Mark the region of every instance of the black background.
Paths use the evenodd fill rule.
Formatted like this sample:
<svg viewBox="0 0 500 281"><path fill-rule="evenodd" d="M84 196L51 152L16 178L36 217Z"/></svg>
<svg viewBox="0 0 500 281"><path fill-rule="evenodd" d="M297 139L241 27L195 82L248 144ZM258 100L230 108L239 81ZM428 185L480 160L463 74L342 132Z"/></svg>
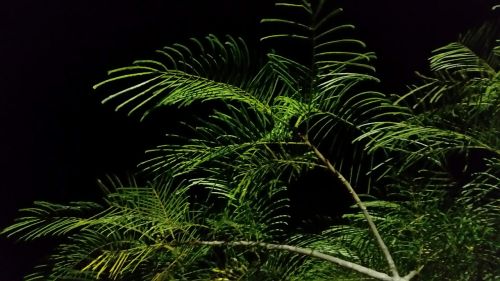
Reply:
<svg viewBox="0 0 500 281"><path fill-rule="evenodd" d="M203 36L209 33L239 35L250 39L258 37L258 20L271 12L272 0L182 0L111 0L35 1L19 0L0 3L0 229L13 222L17 209L28 206L35 200L49 200L63 203L73 200L93 199L100 196L94 180L107 173L122 173L133 168L142 158L144 149L161 139L162 132L151 128L99 104L99 98L92 93L91 86L104 77L106 70L128 64L134 59L148 57L156 48L194 36ZM379 57L377 64L379 76L384 80L382 87L389 93L398 93L414 78L413 70L425 70L430 51L457 38L458 34L481 23L493 14L490 9L494 2L486 0L431 0L409 1L383 0L344 0L337 3L345 9L349 22L357 25L359 36ZM34 265L48 247L47 243L20 244L0 237L0 281L16 281ZM166 127L170 120L163 120Z"/></svg>

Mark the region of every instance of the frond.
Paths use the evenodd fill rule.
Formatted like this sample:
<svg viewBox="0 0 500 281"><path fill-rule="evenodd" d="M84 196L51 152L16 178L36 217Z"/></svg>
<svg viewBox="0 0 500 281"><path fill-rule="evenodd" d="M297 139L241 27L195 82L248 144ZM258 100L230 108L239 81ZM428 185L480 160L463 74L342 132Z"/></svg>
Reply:
<svg viewBox="0 0 500 281"><path fill-rule="evenodd" d="M128 111L130 115L137 111L141 111L145 112L142 119L153 109L163 106L176 105L180 107L187 106L197 101L207 101L221 99L229 101L232 100L245 103L254 108L265 112L269 110L267 106L249 93L240 88L228 84L207 79L175 70L163 71L153 69L147 72L143 71L139 75L148 77L147 81L133 85L104 99L103 104L116 98L123 98L124 94L134 93L124 100L115 108L118 110L129 105L133 105ZM113 80L122 79L127 79L137 75L137 73L133 73L112 78ZM102 83L112 82L108 80ZM96 87L100 87L99 83ZM137 94L136 90L140 91Z"/></svg>
<svg viewBox="0 0 500 281"><path fill-rule="evenodd" d="M434 55L430 58L430 66L432 71L445 71L449 73L458 73L462 72L468 75L473 75L475 74L480 76L484 75L487 76L494 75L495 71L492 67L469 48L461 43L456 42L437 49L433 51Z"/></svg>
<svg viewBox="0 0 500 281"><path fill-rule="evenodd" d="M457 131L429 126L422 124L414 124L410 122L386 122L378 124L372 131L360 136L360 139L371 138L368 145L370 149L374 151L380 148L384 148L404 154L404 159L401 163L401 169L405 169L422 159L434 161L439 161L450 152L457 152L474 149L483 149L497 155L500 155L500 151L497 146L492 146L482 140L483 135L480 134L475 137L475 132L461 133Z"/></svg>
<svg viewBox="0 0 500 281"><path fill-rule="evenodd" d="M394 120L375 121L369 125L370 130L362 135L359 139L370 138L369 145L372 151L378 148L385 148L402 153L404 159L402 167L403 170L424 159L436 162L442 161L448 155L452 153L460 153L465 154L475 150L484 150L498 156L500 152L500 144L497 136L500 129L499 117L500 99L499 67L498 58L494 50L498 43L498 26L488 23L467 33L458 42L452 43L434 51L430 61L431 74L427 76L421 75L423 83L412 87L409 92L394 101L394 105L403 107L410 115L402 121Z"/></svg>
<svg viewBox="0 0 500 281"><path fill-rule="evenodd" d="M496 88L498 84L498 72L500 68L500 58L495 51L498 46L499 29L496 23L486 23L480 27L469 31L457 41L433 51L430 61L431 76L422 76L424 84L418 86L414 86L408 93L400 97L395 103L407 102L415 110L419 112L438 109L443 106L449 105L473 107L481 107L492 102L498 106L498 96L487 89Z"/></svg>
<svg viewBox="0 0 500 281"><path fill-rule="evenodd" d="M263 37L261 41L277 41L278 53L270 57L276 66L276 71L279 77L289 85L292 94L300 93L300 101L306 101L316 106L326 106L325 111L329 111L334 106L340 106L327 102L337 97L341 96L350 89L364 81L379 81L368 73L373 73L374 69L370 64L375 57L373 53L363 51L365 44L361 41L350 37L349 31L353 29L352 25L340 25L336 22L337 16L343 11L328 6L325 1L319 1L316 6L308 2L296 0L288 3L280 2L276 4L277 8L286 17L269 18L261 21L265 24L276 28L273 34ZM298 57L286 52L291 49L300 49L305 51L306 57ZM286 30L286 33L281 33L281 30ZM283 51L281 46L287 47ZM293 48L289 46L298 46Z"/></svg>
<svg viewBox="0 0 500 281"><path fill-rule="evenodd" d="M480 217L488 218L488 220L483 221L490 230L498 228L498 222L496 219L500 214L500 200L499 196L500 192L500 162L499 158L494 158L486 160L486 170L473 174L471 181L463 186L460 198L457 201L467 209Z"/></svg>
<svg viewBox="0 0 500 281"><path fill-rule="evenodd" d="M493 49L494 54L495 56L500 57L500 40L497 39L496 41L496 45Z"/></svg>
<svg viewBox="0 0 500 281"><path fill-rule="evenodd" d="M205 101L217 99L229 101L233 100L243 102L260 110L267 110L264 94L268 94L267 92L255 94L249 91L251 83L256 79L253 69L250 65L250 54L247 46L241 38L235 39L229 36L223 42L214 35L210 35L201 40L193 39L187 44L175 44L157 51L160 57L156 60L139 60L134 62L132 66L123 67L109 71L109 78L95 85L94 89L105 87L110 88L113 92L103 99L103 103L114 102L117 110L126 110L129 114L140 113L143 118L156 108L169 105L186 106L198 101ZM263 90L261 86L258 90Z"/></svg>
<svg viewBox="0 0 500 281"><path fill-rule="evenodd" d="M94 213L104 208L100 205L93 202L74 202L67 205L58 204L40 201L37 201L32 208L24 208L19 211L24 215L16 220L14 224L2 230L1 234L7 234L7 236L17 236L19 239L28 241L48 236L62 236L66 235L72 231L83 228L91 223L84 217L90 213Z"/></svg>
<svg viewBox="0 0 500 281"><path fill-rule="evenodd" d="M500 35L498 24L493 22L487 22L479 27L470 30L460 37L458 42L451 43L443 47L437 49L433 51L433 55L430 59L430 67L432 71L437 72L446 73L455 76L462 76L462 79L466 77L470 79L474 77L490 77L495 75L500 65L499 58L495 55L494 50L497 46L497 40Z"/></svg>
<svg viewBox="0 0 500 281"><path fill-rule="evenodd" d="M179 255L190 248L177 248L168 244L172 241L181 242L195 239L195 231L201 227L196 224L196 212L190 211L186 187L173 190L173 180L159 182L148 187L120 187L106 197L107 207L104 211L101 205L81 203L66 206L47 203L38 203L35 208L24 210L25 215L14 225L4 230L5 233L19 237L24 240L38 239L47 236L55 237L60 236L67 239L59 245L49 259L53 266L47 273L42 267L40 275L34 274L29 277L36 281L37 276L45 276L51 280L87 280L104 276L119 280L128 274L133 276L143 264L152 262L165 255L170 256L171 260L179 259ZM71 213L82 210L94 212L76 217ZM151 265L148 270L156 270ZM196 256L196 250L190 249ZM162 264L163 269L168 265Z"/></svg>

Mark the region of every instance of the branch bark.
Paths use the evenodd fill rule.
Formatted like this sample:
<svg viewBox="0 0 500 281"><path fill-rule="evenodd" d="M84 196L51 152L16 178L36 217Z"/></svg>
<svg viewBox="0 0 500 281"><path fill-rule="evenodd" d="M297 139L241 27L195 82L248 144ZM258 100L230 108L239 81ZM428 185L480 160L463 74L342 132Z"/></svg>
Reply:
<svg viewBox="0 0 500 281"><path fill-rule="evenodd" d="M394 261L390 252L388 248L382 238L373 220L366 207L357 194L354 189L348 181L313 144L311 144L307 137L303 137L305 144L311 148L314 152L317 157L324 163L329 171L341 181L341 182L347 189L362 212L369 226L370 230L374 236L380 249L381 249L388 264L390 270L394 279L390 280L404 280L400 276Z"/></svg>
<svg viewBox="0 0 500 281"><path fill-rule="evenodd" d="M271 250L282 250L295 253L301 254L307 256L318 258L329 262L355 271L374 278L378 280L389 281L399 281L402 279L396 279L386 274L363 266L358 264L354 263L335 257L328 255L312 249L293 246L289 245L279 244L266 243L262 242L244 241L234 241L230 242L222 241L195 241L194 244L206 245L211 246L253 246L262 247Z"/></svg>
<svg viewBox="0 0 500 281"><path fill-rule="evenodd" d="M312 249L282 244L277 244L252 241L202 241L201 240L189 242L193 244L212 246L236 246L259 247L265 248L271 250L281 250L301 254L307 256L318 258L343 267L374 278L378 280L387 281L409 281L421 271L422 267L417 270L411 272L407 275L403 277L395 276L390 276L385 273L374 270L355 263L344 260Z"/></svg>

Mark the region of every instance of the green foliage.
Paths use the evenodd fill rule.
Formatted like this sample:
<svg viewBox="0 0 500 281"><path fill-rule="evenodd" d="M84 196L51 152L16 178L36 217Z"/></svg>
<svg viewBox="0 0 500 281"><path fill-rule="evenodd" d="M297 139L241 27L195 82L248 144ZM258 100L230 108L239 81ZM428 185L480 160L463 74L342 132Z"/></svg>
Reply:
<svg viewBox="0 0 500 281"><path fill-rule="evenodd" d="M380 280L409 280L411 276L398 278L374 232L366 227L367 216L354 209L319 234L291 228L288 187L313 169L327 169L340 179L331 186L341 188L348 184L363 192L378 188L378 194L365 194L363 198L401 273L422 268L419 280L495 280L498 276L498 239L495 234L499 221L498 189L500 185L500 115L499 44L497 28L488 24L466 34L461 39L436 50L430 60L430 75L420 75L422 82L394 100L372 89L375 55L365 50L365 44L349 35L354 26L335 22L342 9L334 9L325 1L296 0L276 3L277 16L262 20L263 25L271 31L260 41L273 46L263 59L256 59L243 39L229 36L222 39L212 35L159 49L155 59L139 60L128 66L109 71L109 78L93 87L104 93L101 101L142 119L161 109L207 104L215 109L182 126L181 134L169 134L165 143L147 151L148 158L138 166L150 181L145 184L109 178L103 203L79 202L64 205L37 201L32 208L21 210L23 216L1 233L26 241L55 236L61 243L52 253L46 265L39 266L26 280L329 280L360 280L372 278L362 270L312 257L313 250L377 271ZM285 251L269 245L294 245ZM382 273L392 271L392 276Z"/></svg>
<svg viewBox="0 0 500 281"><path fill-rule="evenodd" d="M469 183L460 187L455 186L444 172L425 170L420 171L417 178L402 180L393 184L391 188L395 192L393 201L369 201L367 204L371 211L379 228L392 249L400 268L408 270L421 266L425 266L420 273L421 280L495 280L499 276L498 263L499 240L495 230L498 229L499 199L498 159L495 163L490 163L487 170L474 175ZM321 237L330 237L329 245L337 245L340 249L338 255L343 251L348 252L361 259L361 263L369 265L373 268L383 268L385 261L376 253L376 249L369 242L371 238L364 225L364 218L360 215L345 215L351 223L346 226L336 226L324 232ZM453 188L456 194L454 198L450 200L450 192Z"/></svg>
<svg viewBox="0 0 500 281"><path fill-rule="evenodd" d="M403 168L423 158L430 157L439 162L443 155L466 150L484 150L496 155L500 155L500 145L498 136L500 125L500 79L500 56L494 51L500 47L498 39L499 33L498 26L492 23L488 23L475 30L471 30L457 42L449 44L434 51L430 60L431 76L422 76L423 81L422 85L413 86L408 93L395 100L393 104L402 105L413 114L405 120L399 120L387 122L378 122L371 131L362 137L371 137L370 145L372 150L382 147L400 151L406 154L407 162Z"/></svg>
<svg viewBox="0 0 500 281"><path fill-rule="evenodd" d="M499 227L499 204L498 189L500 185L498 160L500 155L499 131L500 85L500 66L498 52L498 25L487 23L479 28L469 31L457 42L449 44L434 51L430 61L431 74L427 76L420 75L423 80L421 85L411 87L409 92L395 100L395 104L405 106L412 116L405 120L375 123L373 129L360 138L371 137L369 144L371 150L384 149L397 152L396 156L377 168L387 170L386 178L392 182L391 190L394 194L391 201L373 201L386 207L371 208L372 212L380 212L379 228L383 231L402 267L406 269L424 266L421 275L422 280L496 280L500 274L498 270L498 238L495 232ZM364 244L368 236L365 229L348 227L344 236L356 242L349 248L371 254L365 261L369 264L377 261L372 267L383 265L383 260L365 249ZM352 233L358 233L359 239L352 239ZM359 214L354 220L361 224Z"/></svg>
<svg viewBox="0 0 500 281"><path fill-rule="evenodd" d="M29 275L28 280L92 280L102 278L117 280L143 279L152 280L174 280L183 279L204 280L218 272L214 269L226 263L215 263L214 259L225 259L229 262L242 259L241 255L258 255L251 250L236 253L226 252L224 257L207 247L196 245L195 241L211 239L225 239L262 240L280 229L281 213L277 211L286 207L286 200L279 199L279 190L267 195L262 195L250 207L249 202L226 201L219 208L209 210L209 206L189 203L189 187L182 183L176 186L172 177L168 179L150 183L145 186L125 185L117 182L110 193L105 198L104 207L90 203L78 203L71 207L46 203L38 203L32 208L22 210L24 216L4 231L23 240L30 240L45 236L63 236L64 240L51 257L51 262L54 266L45 277L43 266L40 274ZM90 216L69 216L67 211L85 213L90 207L94 212L98 206L101 211Z"/></svg>

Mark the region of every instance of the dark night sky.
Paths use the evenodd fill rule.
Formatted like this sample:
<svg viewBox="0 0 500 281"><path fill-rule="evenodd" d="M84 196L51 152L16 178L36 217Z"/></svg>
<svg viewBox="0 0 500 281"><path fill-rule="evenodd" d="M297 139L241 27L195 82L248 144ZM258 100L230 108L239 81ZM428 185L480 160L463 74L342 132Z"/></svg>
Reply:
<svg viewBox="0 0 500 281"><path fill-rule="evenodd" d="M44 1L12 0L0 3L0 145L0 184L2 191L0 209L0 229L12 222L18 208L28 206L34 200L51 200L61 202L72 200L93 198L99 195L94 180L106 173L120 173L133 168L142 158L142 151L161 137L161 131L154 131L120 114L113 114L110 108L100 106L97 97L91 94L91 85L102 79L107 69L124 65L137 58L146 57L161 46L194 36L203 36L209 33L240 35L256 39L258 18L269 13L273 2L269 0L214 0L210 1L128 0ZM480 23L493 14L489 10L493 2L486 0L431 0L409 1L385 0L343 0L338 2L345 8L348 21L357 25L360 37L380 56L378 62L379 76L385 81L383 86L386 91L397 91L412 80L414 70L423 70L431 50L455 39L459 33ZM31 267L45 246L38 244L31 245L15 244L1 237L0 242L0 281L18 281L20 274Z"/></svg>

